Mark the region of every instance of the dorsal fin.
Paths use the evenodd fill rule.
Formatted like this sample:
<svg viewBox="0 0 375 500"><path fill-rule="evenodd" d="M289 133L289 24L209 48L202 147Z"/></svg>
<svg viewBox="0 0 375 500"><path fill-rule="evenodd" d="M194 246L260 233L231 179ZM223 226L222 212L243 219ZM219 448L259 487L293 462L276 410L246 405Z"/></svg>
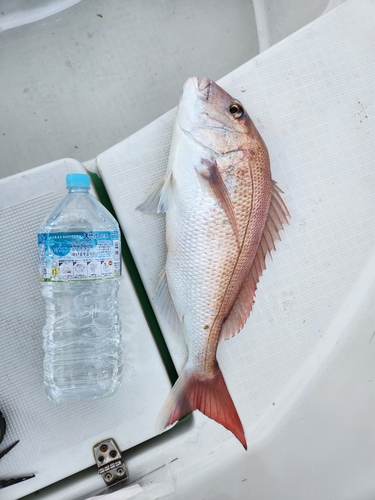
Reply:
<svg viewBox="0 0 375 500"><path fill-rule="evenodd" d="M288 223L289 212L280 194L282 190L272 180L272 193L269 211L262 236L250 271L227 319L224 321L221 332L221 339L228 339L236 334L241 330L250 314L254 301L254 297L259 279L266 266L265 262L267 254L276 247L274 243L276 239L280 239L279 233L284 224Z"/></svg>

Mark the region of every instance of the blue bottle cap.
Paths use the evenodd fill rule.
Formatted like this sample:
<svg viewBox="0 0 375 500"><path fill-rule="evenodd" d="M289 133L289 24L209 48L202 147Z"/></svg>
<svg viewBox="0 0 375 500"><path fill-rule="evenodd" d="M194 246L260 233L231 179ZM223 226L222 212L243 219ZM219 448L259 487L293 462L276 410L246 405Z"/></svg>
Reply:
<svg viewBox="0 0 375 500"><path fill-rule="evenodd" d="M66 186L69 188L79 187L88 188L90 187L90 178L87 174L81 173L71 173L66 175Z"/></svg>

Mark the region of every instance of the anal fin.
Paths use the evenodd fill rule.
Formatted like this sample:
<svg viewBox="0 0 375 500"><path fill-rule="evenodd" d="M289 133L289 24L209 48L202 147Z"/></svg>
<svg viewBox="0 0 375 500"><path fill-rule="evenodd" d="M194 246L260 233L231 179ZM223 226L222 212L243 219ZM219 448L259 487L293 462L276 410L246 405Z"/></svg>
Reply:
<svg viewBox="0 0 375 500"><path fill-rule="evenodd" d="M183 332L182 317L179 317L178 313L174 305L169 289L167 281L165 269L164 268L160 275L156 290L155 301L157 307L160 313L171 328L174 332L179 333Z"/></svg>
<svg viewBox="0 0 375 500"><path fill-rule="evenodd" d="M272 252L275 248L275 240L280 239L280 232L284 225L288 223L289 212L281 196L282 190L277 186L276 182L272 181L272 193L269 211L261 239L248 276L244 283L228 317L223 324L221 332L221 339L228 339L237 334L243 327L252 310L257 284L262 273L266 266L266 256Z"/></svg>

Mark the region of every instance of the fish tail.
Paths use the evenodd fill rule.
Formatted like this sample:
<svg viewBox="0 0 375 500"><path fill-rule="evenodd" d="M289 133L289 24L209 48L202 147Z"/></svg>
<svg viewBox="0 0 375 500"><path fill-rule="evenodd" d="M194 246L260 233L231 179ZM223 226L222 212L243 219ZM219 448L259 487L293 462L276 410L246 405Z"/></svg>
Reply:
<svg viewBox="0 0 375 500"><path fill-rule="evenodd" d="M160 413L158 423L158 427L163 429L171 425L184 416L197 409L220 424L233 433L247 450L247 445L243 427L231 397L220 369L218 365L214 377L201 379L194 372L184 368L177 381L173 387Z"/></svg>

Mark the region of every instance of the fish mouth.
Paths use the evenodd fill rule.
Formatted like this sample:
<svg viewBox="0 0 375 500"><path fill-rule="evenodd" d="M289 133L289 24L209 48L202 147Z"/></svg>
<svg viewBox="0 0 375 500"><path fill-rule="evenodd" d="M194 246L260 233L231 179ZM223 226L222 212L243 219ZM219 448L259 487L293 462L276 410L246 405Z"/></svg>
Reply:
<svg viewBox="0 0 375 500"><path fill-rule="evenodd" d="M203 91L208 87L211 85L211 80L206 77L205 76L199 84L199 79L198 82L198 89L199 91Z"/></svg>
<svg viewBox="0 0 375 500"><path fill-rule="evenodd" d="M178 114L178 122L180 127L184 132L191 133L193 129L202 126L202 109L203 108L210 104L210 93L215 83L205 76L200 82L197 76L191 76L186 81L183 87L179 103ZM208 115L205 111L203 114Z"/></svg>
<svg viewBox="0 0 375 500"><path fill-rule="evenodd" d="M198 77L195 76L191 77L191 78L193 82L194 86L197 96L203 99L207 100L209 96L211 88L211 81L209 78L205 77L200 81L199 81Z"/></svg>

